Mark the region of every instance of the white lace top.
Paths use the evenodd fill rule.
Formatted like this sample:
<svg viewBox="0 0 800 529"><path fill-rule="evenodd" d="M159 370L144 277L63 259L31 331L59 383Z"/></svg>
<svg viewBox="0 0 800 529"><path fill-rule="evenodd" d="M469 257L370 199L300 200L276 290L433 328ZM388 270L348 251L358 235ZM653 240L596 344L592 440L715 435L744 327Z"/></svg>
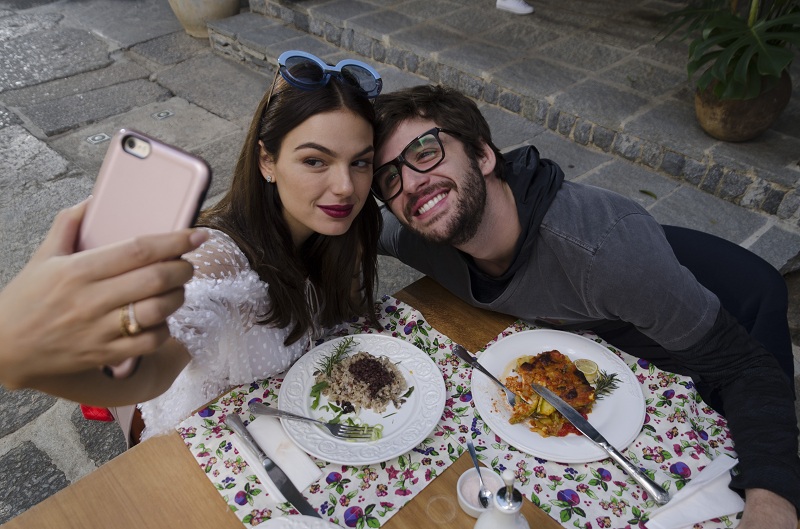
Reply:
<svg viewBox="0 0 800 529"><path fill-rule="evenodd" d="M192 359L164 394L140 405L146 426L142 439L169 432L199 407L223 393L231 387L269 377L284 372L309 348L310 338L301 339L289 346L282 345L290 329L256 324L269 308L267 285L249 265L247 258L230 237L218 230L208 230L211 236L201 247L185 256L195 267L194 278L185 286L185 304L168 319L171 335L187 348Z"/></svg>

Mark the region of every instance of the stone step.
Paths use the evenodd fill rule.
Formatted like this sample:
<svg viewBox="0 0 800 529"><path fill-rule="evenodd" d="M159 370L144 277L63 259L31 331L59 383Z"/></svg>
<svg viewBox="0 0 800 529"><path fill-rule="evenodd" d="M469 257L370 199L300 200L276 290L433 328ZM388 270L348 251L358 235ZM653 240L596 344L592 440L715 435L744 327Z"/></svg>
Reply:
<svg viewBox="0 0 800 529"><path fill-rule="evenodd" d="M277 55L291 48L309 51L332 63L344 57L360 56L375 65L382 74L386 90L428 82L440 82L458 87L475 98L492 126L495 142L501 149L532 142L544 149L544 154L565 166L583 166L583 172L575 171L578 180L614 190L641 201L641 193L651 191L655 201L644 204L661 223L688 226L721 236L754 251L785 274L800 268L800 225L798 221L800 199L790 169L775 175L766 169L776 156L775 138L783 133L768 131L765 139L741 145L737 163L751 163L747 168L733 169L723 164L721 153L733 145L715 141L699 131L693 115L678 123L665 124L673 133L660 143L636 137L625 131L641 117L619 115L619 130L598 124L610 119L588 107L580 117L567 113L559 95L540 100L502 70L488 69L484 50L457 44L436 48L419 29L425 23L400 16L402 5L395 10L356 0L307 0L303 2L251 1L251 11L209 24L211 45L214 52L271 77ZM671 147L667 139L681 138L695 134L693 145L705 142L704 159L695 160ZM597 102L612 100L620 90L592 79L590 71L574 85L594 83L596 93L590 96ZM800 140L787 134L781 157L799 156ZM682 103L676 96L660 96L660 104L678 108ZM472 10L473 0L465 0L461 8L448 4L457 13ZM536 36L537 28L524 26L516 31ZM464 41L477 41L476 35L461 32ZM643 44L626 43L630 49L646 48ZM427 29L445 30L427 20ZM563 0L563 5L571 5L581 0ZM655 124L642 131L663 129ZM598 168L587 174L585 166ZM392 31L390 21L400 28ZM770 181L758 176L769 174Z"/></svg>
<svg viewBox="0 0 800 529"><path fill-rule="evenodd" d="M330 51L325 44L372 61L393 66L431 81L455 86L477 100L508 110L575 142L626 159L742 207L770 215L795 228L800 226L800 104L794 99L774 127L759 138L738 145L710 139L695 122L691 84L685 77L686 44L675 39L659 42L662 14L672 6L643 0L588 3L583 0L538 0L534 16L515 16L491 8L490 0L427 3L395 3L382 0L250 0L250 13L233 20L211 23L212 48L263 71L287 45L286 36L296 34L298 49ZM800 61L795 61L792 71L795 85L800 78Z"/></svg>

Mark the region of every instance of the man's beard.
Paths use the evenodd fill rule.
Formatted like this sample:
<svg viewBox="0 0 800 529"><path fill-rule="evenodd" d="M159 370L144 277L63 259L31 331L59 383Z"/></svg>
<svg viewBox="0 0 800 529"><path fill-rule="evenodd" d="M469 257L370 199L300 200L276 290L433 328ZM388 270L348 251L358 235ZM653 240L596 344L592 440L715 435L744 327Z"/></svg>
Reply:
<svg viewBox="0 0 800 529"><path fill-rule="evenodd" d="M486 185L484 177L481 171L476 157L470 155L470 167L459 190L460 202L452 219L448 222L443 231L423 232L411 225L407 226L411 231L432 242L454 246L459 246L471 240L476 234L482 220L486 202Z"/></svg>

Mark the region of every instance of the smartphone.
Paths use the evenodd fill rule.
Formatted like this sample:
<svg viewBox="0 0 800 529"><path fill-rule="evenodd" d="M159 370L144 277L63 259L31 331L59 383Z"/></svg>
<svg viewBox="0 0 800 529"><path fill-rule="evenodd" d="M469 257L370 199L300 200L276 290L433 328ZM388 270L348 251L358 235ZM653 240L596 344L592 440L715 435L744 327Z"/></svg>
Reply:
<svg viewBox="0 0 800 529"><path fill-rule="evenodd" d="M122 129L117 132L112 139L102 164L80 229L77 247L78 252L139 236L164 233L190 227L194 224L211 182L211 169L204 160L137 131ZM116 379L130 376L138 365L139 359L132 358L117 366L108 366Z"/></svg>

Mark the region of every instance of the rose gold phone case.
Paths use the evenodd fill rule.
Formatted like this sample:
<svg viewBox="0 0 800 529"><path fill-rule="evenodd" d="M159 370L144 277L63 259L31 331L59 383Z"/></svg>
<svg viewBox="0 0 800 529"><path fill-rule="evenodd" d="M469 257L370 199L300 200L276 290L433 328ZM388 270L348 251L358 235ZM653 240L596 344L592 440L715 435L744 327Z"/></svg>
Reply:
<svg viewBox="0 0 800 529"><path fill-rule="evenodd" d="M80 251L144 235L164 233L189 227L193 225L210 184L211 174L209 166L201 159L139 132L122 129L113 137L99 172L80 231L77 250ZM118 378L129 376L138 364L137 359L130 359L117 366L111 366L112 374ZM130 138L140 145L142 141L149 145L149 153L143 158L125 149Z"/></svg>

